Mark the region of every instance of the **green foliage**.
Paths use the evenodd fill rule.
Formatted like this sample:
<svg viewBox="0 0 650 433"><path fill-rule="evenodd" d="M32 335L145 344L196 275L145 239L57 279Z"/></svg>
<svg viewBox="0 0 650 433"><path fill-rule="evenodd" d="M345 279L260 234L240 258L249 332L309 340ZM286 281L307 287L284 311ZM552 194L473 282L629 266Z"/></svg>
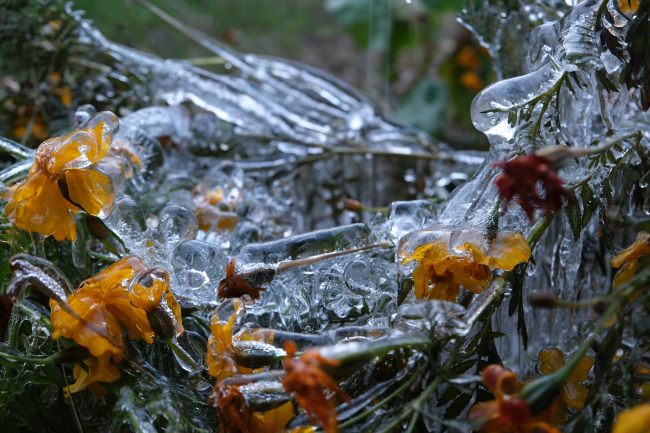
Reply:
<svg viewBox="0 0 650 433"><path fill-rule="evenodd" d="M436 134L443 130L445 117L449 98L447 86L441 82L435 82L428 78L423 78L402 100L394 115L397 119L423 130Z"/></svg>

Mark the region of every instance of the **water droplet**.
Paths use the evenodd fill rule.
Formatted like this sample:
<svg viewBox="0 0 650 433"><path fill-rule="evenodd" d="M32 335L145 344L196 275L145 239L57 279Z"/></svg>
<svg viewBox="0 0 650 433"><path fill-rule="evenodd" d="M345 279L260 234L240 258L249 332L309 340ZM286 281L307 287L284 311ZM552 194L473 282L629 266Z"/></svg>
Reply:
<svg viewBox="0 0 650 433"><path fill-rule="evenodd" d="M650 182L650 172L647 173L639 179L639 186L642 188L647 188Z"/></svg>
<svg viewBox="0 0 650 433"><path fill-rule="evenodd" d="M648 196L645 200L643 204L643 211L646 215L650 215L650 196Z"/></svg>

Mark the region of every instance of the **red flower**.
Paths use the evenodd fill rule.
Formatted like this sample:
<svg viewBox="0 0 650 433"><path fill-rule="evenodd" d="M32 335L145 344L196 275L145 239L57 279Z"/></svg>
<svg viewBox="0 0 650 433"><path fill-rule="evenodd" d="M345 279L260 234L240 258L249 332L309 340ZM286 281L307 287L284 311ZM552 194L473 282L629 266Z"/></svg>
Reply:
<svg viewBox="0 0 650 433"><path fill-rule="evenodd" d="M561 179L552 169L550 160L534 153L508 161L495 162L492 167L500 167L503 171L494 181L505 201L504 206L505 210L512 201L516 201L526 213L531 220L535 209L542 209L545 213L549 214L563 207L563 197L571 202L572 198L566 190ZM542 198L538 193L537 187L538 182L546 192Z"/></svg>

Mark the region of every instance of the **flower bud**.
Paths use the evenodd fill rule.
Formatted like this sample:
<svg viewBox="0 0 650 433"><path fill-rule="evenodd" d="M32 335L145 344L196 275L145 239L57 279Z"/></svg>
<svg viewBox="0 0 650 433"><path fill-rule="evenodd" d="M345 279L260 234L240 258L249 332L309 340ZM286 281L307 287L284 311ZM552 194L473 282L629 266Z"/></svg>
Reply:
<svg viewBox="0 0 650 433"><path fill-rule="evenodd" d="M174 339L176 336L176 321L170 309L160 306L146 312L147 318L152 329L156 335L163 339Z"/></svg>
<svg viewBox="0 0 650 433"><path fill-rule="evenodd" d="M343 202L343 207L348 210L355 212L357 212L361 210L362 206L360 202L356 200L352 199L344 199Z"/></svg>
<svg viewBox="0 0 650 433"><path fill-rule="evenodd" d="M86 213L86 223L90 233L93 237L100 241L105 240L110 238L111 234L109 230L99 218Z"/></svg>
<svg viewBox="0 0 650 433"><path fill-rule="evenodd" d="M559 306L558 300L555 296L550 293L546 292L541 292L537 291L529 294L529 304L534 307L537 308L551 309Z"/></svg>

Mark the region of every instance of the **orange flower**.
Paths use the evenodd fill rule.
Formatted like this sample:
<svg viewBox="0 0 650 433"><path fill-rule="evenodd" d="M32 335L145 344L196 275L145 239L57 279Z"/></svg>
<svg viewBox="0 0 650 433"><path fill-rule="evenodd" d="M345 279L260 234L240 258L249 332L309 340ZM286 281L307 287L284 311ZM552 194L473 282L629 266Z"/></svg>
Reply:
<svg viewBox="0 0 650 433"><path fill-rule="evenodd" d="M283 384L287 392L293 392L299 405L307 412L312 423L316 417L322 423L324 431L328 433L334 433L338 432L337 414L334 400L326 397L324 391L326 389L336 394L345 401L349 401L348 397L334 380L322 370L321 366L337 367L341 362L321 356L319 349L309 349L303 353L297 361L292 360L298 348L293 341L286 341L284 348L287 354L283 362L286 373Z"/></svg>
<svg viewBox="0 0 650 433"><path fill-rule="evenodd" d="M580 382L586 382L588 374L594 363L593 359L585 356L581 359L579 364L573 371L560 390L560 396L556 403L561 407L556 407L557 418L555 420L555 424L563 424L565 419L564 407L567 406L571 409L582 409L589 394L588 388ZM538 368L543 375L547 376L556 372L566 364L564 353L559 348L543 349L539 352L538 359L539 363Z"/></svg>
<svg viewBox="0 0 650 433"><path fill-rule="evenodd" d="M210 396L210 402L218 412L221 425L221 432L236 433L250 433L250 421L251 415L245 399L241 392L237 386L220 384L218 383L214 388Z"/></svg>
<svg viewBox="0 0 650 433"><path fill-rule="evenodd" d="M627 411L620 413L612 429L612 433L646 433L650 432L650 403L646 403L637 406Z"/></svg>
<svg viewBox="0 0 650 433"><path fill-rule="evenodd" d="M472 71L467 71L462 73L458 81L464 86L470 90L477 93L485 87L483 79L476 73Z"/></svg>
<svg viewBox="0 0 650 433"><path fill-rule="evenodd" d="M634 276L639 266L638 259L650 253L650 234L643 232L639 232L634 243L623 251L610 260L611 267L620 268L615 276L612 284L613 288L620 286L630 281Z"/></svg>
<svg viewBox="0 0 650 433"><path fill-rule="evenodd" d="M517 398L518 386L517 378L515 373L498 365L490 365L482 372L483 384L495 394L496 400L478 404L473 406L468 413L468 419L473 422L484 422L479 431L486 433L559 433L559 431L551 425L551 407L541 414L533 416L530 408L524 400Z"/></svg>
<svg viewBox="0 0 650 433"><path fill-rule="evenodd" d="M420 236L435 237L434 241L417 246L411 255L407 252L408 242L402 241L398 250L398 257L402 258L402 265L417 259L418 265L413 274L415 294L418 299L425 298L455 302L461 286L475 293L481 293L492 279L490 267L510 271L519 263L528 261L531 251L523 236L518 233L501 234L491 243L484 240L483 236L467 230L454 233L433 230L420 232ZM432 287L428 288L431 281Z"/></svg>
<svg viewBox="0 0 650 433"><path fill-rule="evenodd" d="M219 316L219 306L211 318L210 324L212 336L209 338L206 359L209 366L209 374L217 378L217 384L226 378L234 376L237 370L237 365L232 345L233 343L232 328L235 322L244 312L244 304L242 300L236 298L231 301L234 311L227 321Z"/></svg>
<svg viewBox="0 0 650 433"><path fill-rule="evenodd" d="M41 233L47 236L53 235L58 242L64 239L72 241L76 238L76 221L72 214L78 212L78 207L82 207L87 213L97 216L107 215L112 209L114 197L112 179L96 168L95 164L104 157L118 126L117 116L109 112L100 112L88 121L85 129L75 131L65 136L53 138L42 143L37 150L34 163L30 169L29 176L26 180L12 187L2 198L10 202L5 207L5 214L18 227L24 230Z"/></svg>
<svg viewBox="0 0 650 433"><path fill-rule="evenodd" d="M146 307L168 309L176 326L177 336L183 332L179 307L169 289L168 276L164 279L153 279L151 284L147 284L151 275L163 270L147 268L138 257L130 256L122 259L95 276L83 282L67 300L68 304L84 321L81 321L65 312L54 299L50 300L52 326L56 329L52 336L55 340L61 336L74 339L77 344L88 348L93 358L86 362L89 369L88 373L75 367L74 376L78 381L69 388L69 392L77 392L83 390L86 386L99 381L111 383L120 377L118 369L109 360L119 363L122 359L124 351L121 322L128 327L131 339L141 338L151 344L155 335L148 320Z"/></svg>

